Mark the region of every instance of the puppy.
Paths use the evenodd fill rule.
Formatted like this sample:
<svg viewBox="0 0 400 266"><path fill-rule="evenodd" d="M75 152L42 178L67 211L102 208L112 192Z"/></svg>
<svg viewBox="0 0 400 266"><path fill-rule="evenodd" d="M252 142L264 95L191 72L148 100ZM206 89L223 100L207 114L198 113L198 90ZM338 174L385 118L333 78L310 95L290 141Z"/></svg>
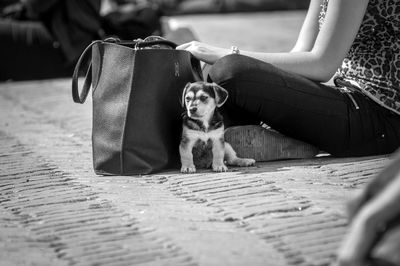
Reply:
<svg viewBox="0 0 400 266"><path fill-rule="evenodd" d="M221 172L227 171L227 167L224 162L225 160L228 165L243 166L248 166L256 164L254 159L238 158L230 144L224 141L224 128L223 119L218 110L227 100L228 94L226 90L214 83L197 82L193 83L188 83L185 87L182 96L182 106L186 108L183 118L183 127L181 140L179 148L181 163L181 172L186 173L192 173L196 172L196 167L201 168L208 168L212 167L213 171Z"/></svg>

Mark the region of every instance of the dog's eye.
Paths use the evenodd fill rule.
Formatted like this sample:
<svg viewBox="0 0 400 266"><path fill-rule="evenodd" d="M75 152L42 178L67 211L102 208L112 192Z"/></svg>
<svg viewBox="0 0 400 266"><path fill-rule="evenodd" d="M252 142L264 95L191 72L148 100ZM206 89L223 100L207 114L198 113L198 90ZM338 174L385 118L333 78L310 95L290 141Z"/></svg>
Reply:
<svg viewBox="0 0 400 266"><path fill-rule="evenodd" d="M186 97L185 100L187 102L191 101L193 99L190 97Z"/></svg>
<svg viewBox="0 0 400 266"><path fill-rule="evenodd" d="M203 95L199 97L200 101L205 102L208 98L209 97Z"/></svg>

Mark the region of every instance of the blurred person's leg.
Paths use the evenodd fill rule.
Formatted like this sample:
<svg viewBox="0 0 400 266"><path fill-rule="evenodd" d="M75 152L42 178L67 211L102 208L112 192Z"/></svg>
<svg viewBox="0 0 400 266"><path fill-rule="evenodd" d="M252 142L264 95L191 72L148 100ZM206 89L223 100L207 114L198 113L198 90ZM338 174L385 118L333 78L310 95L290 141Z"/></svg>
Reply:
<svg viewBox="0 0 400 266"><path fill-rule="evenodd" d="M338 252L338 265L343 266L372 265L400 265L400 253L399 255L400 240L400 149L393 157L391 162L369 183L365 186L349 204L349 210L350 222L349 227Z"/></svg>
<svg viewBox="0 0 400 266"><path fill-rule="evenodd" d="M57 43L46 29L41 22L25 21L0 20L0 81L11 80L20 80L41 79L63 77L72 75L73 66L67 66L66 61L58 43Z"/></svg>

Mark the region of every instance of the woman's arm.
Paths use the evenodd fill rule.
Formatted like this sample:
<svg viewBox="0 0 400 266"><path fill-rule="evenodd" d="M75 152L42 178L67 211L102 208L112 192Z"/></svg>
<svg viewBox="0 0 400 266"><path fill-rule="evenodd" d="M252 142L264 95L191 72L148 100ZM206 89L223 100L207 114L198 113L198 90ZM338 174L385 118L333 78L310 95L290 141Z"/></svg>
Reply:
<svg viewBox="0 0 400 266"><path fill-rule="evenodd" d="M297 40L295 45L292 49L291 52L311 51L313 47L319 31L319 16L321 8L321 0L311 0L308 10L301 29Z"/></svg>
<svg viewBox="0 0 400 266"><path fill-rule="evenodd" d="M324 23L315 40L315 43L310 51L304 51L284 53L267 53L259 52L241 51L241 54L256 58L263 61L270 63L286 71L298 74L316 81L328 81L333 75L340 65L351 46L354 40L362 21L368 4L368 0L330 0ZM207 63L212 64L217 60L231 52L229 49L219 48L197 42L192 42L178 46L178 49L185 49L193 53L194 56Z"/></svg>

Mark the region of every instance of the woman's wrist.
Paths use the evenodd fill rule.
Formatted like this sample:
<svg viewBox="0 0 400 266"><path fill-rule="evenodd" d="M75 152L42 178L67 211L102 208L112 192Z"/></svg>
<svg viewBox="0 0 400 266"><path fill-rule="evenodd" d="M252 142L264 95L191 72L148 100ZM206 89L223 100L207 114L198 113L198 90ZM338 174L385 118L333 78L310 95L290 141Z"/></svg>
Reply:
<svg viewBox="0 0 400 266"><path fill-rule="evenodd" d="M237 46L232 46L230 49L226 48L220 48L220 50L216 52L216 57L213 61L212 64L214 63L221 58L228 55L235 54L240 54L240 51Z"/></svg>

